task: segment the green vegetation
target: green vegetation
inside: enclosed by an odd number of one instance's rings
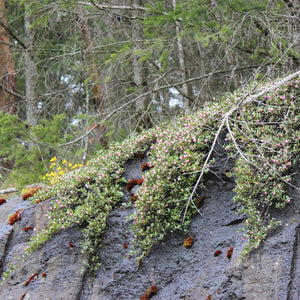
[[[236,153],[240,156],[236,162],[234,173],[236,180],[235,196],[234,200],[242,204],[240,211],[247,216],[243,230],[244,236],[248,241],[244,253],[249,253],[253,248],[257,248],[266,237],[269,230],[276,228],[281,223],[270,216],[269,211],[270,207],[282,208],[293,199],[287,195],[287,187],[293,187],[292,183],[293,175],[290,168],[298,164],[300,159],[299,151],[300,147],[300,104],[299,100],[300,92],[298,79],[263,96],[259,101],[246,105],[237,112],[230,124],[231,131],[226,135],[230,144],[226,147],[232,154]],[[272,82],[264,86],[270,88]]]
[[[109,213],[122,203],[122,188],[126,183],[123,177],[125,161],[149,149],[151,154],[148,160],[153,167],[144,174],[144,181],[138,193],[138,197],[134,203],[135,213],[129,217],[133,221],[132,228],[135,237],[132,244],[132,254],[139,254],[139,258],[144,257],[152,247],[168,233],[177,230],[187,230],[193,215],[198,212],[196,196],[188,202],[193,187],[204,165],[205,160],[220,126],[223,116],[244,99],[248,93],[240,91],[226,97],[222,101],[206,105],[203,109],[196,113],[133,136],[123,142],[112,144],[108,150],[100,150],[94,158],[84,167],[73,172],[64,174],[57,182],[37,192],[33,197],[33,202],[55,197],[49,212],[46,216],[49,220],[47,227],[30,240],[28,254],[36,249],[54,234],[76,223],[82,227],[85,239],[82,245],[83,252],[90,254],[90,268],[94,270],[99,266],[97,252]],[[287,187],[292,183],[292,176],[289,172],[290,167],[299,161],[299,131],[300,109],[298,79],[253,101],[248,102],[230,116],[227,126],[227,136],[226,147],[228,154],[236,157],[236,165],[232,174],[236,179],[235,200],[242,204],[240,212],[247,216],[243,230],[248,241],[245,252],[257,247],[266,236],[269,230],[276,228],[280,224],[268,214],[270,206],[283,207],[292,200],[287,195]],[[255,93],[266,87],[255,87]],[[207,172],[214,161],[205,166]],[[202,179],[201,186],[206,183]],[[131,203],[123,203],[126,207]]]
[[[78,159],[79,152],[74,150],[76,143],[68,147],[62,147],[59,145],[72,141],[77,128],[68,124],[65,114],[55,115],[52,121],[44,119],[40,124],[34,127],[28,127],[24,121],[20,121],[17,116],[9,114],[5,114],[0,111],[0,142],[2,146],[0,150],[0,158],[9,164],[14,164],[13,172],[9,173],[7,177],[3,177],[3,182],[5,179],[5,184],[9,184],[13,182],[14,185],[20,188],[27,184],[34,182],[39,182],[48,170],[48,163],[51,158],[56,155],[63,159],[71,160]]]

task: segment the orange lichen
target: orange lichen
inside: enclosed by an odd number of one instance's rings
[[[27,232],[29,230],[33,230],[33,227],[31,226],[26,226],[28,227],[24,227],[22,230],[22,231]]]
[[[17,210],[12,216],[10,216],[8,221],[9,225],[12,225],[20,219],[21,219],[21,213],[19,213],[23,210],[21,209]]]
[[[87,131],[89,131],[93,129],[98,125],[94,122],[92,125],[87,128]]]
[[[74,248],[75,246],[70,240],[69,242],[69,246],[70,248]]]
[[[26,293],[27,292],[23,293],[20,299],[21,300],[23,300],[26,294]]]
[[[210,293],[208,296],[207,294],[206,300],[211,300],[212,299]]]
[[[0,205],[1,205],[7,202],[5,199],[0,199]]]
[[[35,277],[39,276],[38,275],[38,273],[34,273],[36,274],[31,275],[27,281],[25,282],[24,286],[27,286],[31,281],[35,279]]]
[[[136,185],[141,185],[143,183],[144,179],[142,178],[140,179],[132,179],[128,181],[127,185],[126,190],[129,191]]]
[[[216,257],[223,252],[220,250],[216,250],[214,253],[215,258]]]
[[[193,244],[194,243],[194,239],[191,237],[190,237],[186,239],[184,243],[184,247],[186,248],[190,248]]]
[[[41,275],[42,277],[46,277],[46,273],[42,273]]]
[[[35,188],[31,188],[25,189],[25,190],[22,194],[22,199],[25,200],[29,198],[34,195],[37,191],[41,189],[41,187],[33,187]]]
[[[139,153],[138,155],[140,159],[144,159],[145,156],[144,153]]]
[[[199,206],[201,206],[203,201],[206,197],[206,195],[204,195],[202,196],[197,198],[195,202],[196,207],[199,208],[201,207]]]
[[[139,259],[138,262],[138,267],[142,267],[143,266],[142,261],[142,259]]]
[[[147,170],[153,167],[154,166],[147,164],[149,163],[144,163],[143,165],[142,163],[141,170],[142,172]]]
[[[132,197],[128,200],[133,203],[134,202],[137,200],[138,200],[138,196],[136,195],[132,195],[134,196],[130,196]]]
[[[123,247],[125,249],[129,248],[127,247],[129,246],[125,243],[127,242],[124,242]]]
[[[233,246],[230,248],[229,249],[227,252],[226,258],[227,257],[229,259],[230,259],[233,253],[234,246],[233,248]]]
[[[146,292],[142,297],[141,295],[140,300],[145,300],[150,299],[155,295],[157,294],[158,290],[157,286],[154,285],[152,286],[146,290]]]

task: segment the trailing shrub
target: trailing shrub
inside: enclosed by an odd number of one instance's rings
[[[253,248],[257,248],[266,237],[269,231],[279,226],[280,222],[271,217],[269,212],[271,207],[281,208],[293,200],[287,193],[288,186],[292,186],[291,166],[299,164],[300,134],[300,97],[299,80],[287,83],[274,91],[266,94],[258,101],[246,105],[240,110],[236,114],[230,122],[231,131],[227,133],[228,144],[227,148],[231,154],[238,152],[238,157],[234,171],[236,182],[234,201],[242,204],[240,211],[247,216],[243,230],[247,242],[244,253],[249,253]],[[267,88],[276,83],[262,84],[261,89]]]

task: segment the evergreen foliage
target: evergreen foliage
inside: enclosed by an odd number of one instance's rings
[[[25,185],[34,182],[39,182],[48,170],[48,163],[52,156],[57,156],[64,159],[76,160],[76,153],[72,152],[66,153],[66,147],[60,147],[60,145],[69,142],[74,139],[71,128],[66,121],[66,115],[63,114],[54,116],[52,121],[45,119],[41,121],[40,125],[33,127],[27,127],[25,122],[20,121],[17,116],[0,113],[0,142],[2,146],[0,150],[0,157],[3,157],[3,160],[14,164],[15,169],[5,179],[7,184],[13,182],[19,189]],[[70,134],[68,134],[67,127],[69,127]]]

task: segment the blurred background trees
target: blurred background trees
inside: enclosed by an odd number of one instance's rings
[[[283,1],[191,0],[187,1],[167,0],[162,1],[148,0],[109,0],[105,1],[93,0],[78,1],[50,0],[0,0],[0,171],[4,179],[24,184],[37,179],[48,171],[49,159],[54,156],[62,160],[85,163],[96,150],[116,140],[120,140],[144,128],[149,128],[163,121],[169,121],[179,115],[196,111],[205,102],[245,85],[250,81],[282,76],[299,68],[299,5],[294,1]]]

